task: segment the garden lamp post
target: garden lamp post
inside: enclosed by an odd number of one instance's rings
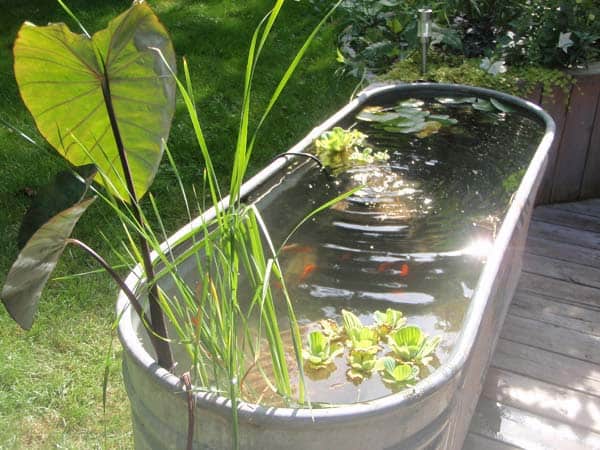
[[[431,35],[431,19],[432,9],[418,9],[419,16],[418,29],[417,35],[421,42],[421,57],[422,55],[421,67],[422,75],[425,75],[427,71],[427,50],[429,42]]]

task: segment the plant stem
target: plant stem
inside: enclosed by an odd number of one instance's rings
[[[174,365],[173,358],[170,347],[167,341],[168,336],[163,314],[158,299],[158,291],[155,281],[155,275],[148,243],[144,236],[140,234],[139,241],[145,275],[148,288],[148,294],[151,322],[151,329],[150,336],[154,333],[163,338],[157,340],[158,345],[156,349],[158,364],[169,371]],[[104,68],[104,76],[102,82],[102,89],[107,111],[110,121],[112,131],[116,144],[131,203],[134,216],[139,225],[142,229],[146,226],[136,193],[127,156],[118,126],[112,102],[108,77],[105,66]]]
[[[120,288],[127,296],[132,306],[144,324],[150,324],[149,320],[137,298],[135,295],[116,271],[106,260],[88,245],[77,239],[70,238],[65,241],[69,244],[75,245],[83,250],[95,259],[114,280]],[[149,333],[151,341],[155,350],[158,351],[159,346],[164,342],[153,333]]]
[[[188,424],[187,441],[186,450],[193,450],[194,427],[195,421],[195,401],[192,389],[191,377],[189,372],[185,372],[180,378],[184,385],[184,389],[187,395]]]

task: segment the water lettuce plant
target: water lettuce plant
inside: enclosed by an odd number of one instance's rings
[[[439,336],[431,337],[427,337],[420,327],[413,325],[407,325],[391,333],[388,338],[388,344],[395,356],[402,361],[423,364],[427,364],[430,359],[432,354],[438,345],[441,339]]]
[[[311,350],[306,353],[315,353],[315,364],[320,365],[332,351],[326,347],[328,341],[327,336],[337,339],[345,338],[344,344],[345,350],[342,346],[336,347],[335,357],[346,350],[347,356],[346,378],[355,384],[359,384],[376,372],[380,373],[382,381],[395,390],[417,382],[420,374],[419,365],[427,365],[433,357],[433,353],[441,341],[441,336],[427,337],[418,325],[405,325],[406,318],[401,311],[389,307],[385,312],[377,310],[373,312],[374,324],[369,326],[363,324],[357,315],[347,310],[342,310],[342,331],[336,322],[330,319],[319,321],[320,325],[330,332],[313,332],[309,336],[309,341],[312,341],[314,333],[319,333],[319,337],[315,334],[314,352]],[[395,356],[377,357],[382,353]]]
[[[370,376],[374,370],[377,360],[377,355],[379,351],[379,347],[376,345],[370,345],[371,343],[367,340],[363,340],[355,343],[351,349],[348,356],[348,364],[349,368],[346,373],[348,379],[356,383],[359,383]]]
[[[385,312],[377,311],[374,312],[374,318],[378,331],[378,333],[381,337],[386,336],[391,332],[396,330],[406,323],[406,318],[401,311],[392,308],[388,308]]]
[[[323,319],[318,322],[323,334],[332,342],[339,341],[343,339],[344,335],[344,329],[338,325],[336,321],[332,319]]]
[[[309,333],[308,338],[308,347],[303,350],[303,356],[307,364],[310,369],[321,369],[326,367],[332,365],[335,358],[344,352],[343,344],[339,343],[332,343],[329,338],[324,335],[321,331],[316,330]]]
[[[393,357],[384,357],[378,361],[377,368],[381,374],[382,381],[387,384],[396,388],[398,388],[418,382],[419,370],[418,366],[410,364],[398,362]]]
[[[387,161],[390,156],[385,152],[374,152],[366,143],[368,136],[357,130],[346,130],[340,127],[334,127],[333,129],[324,133],[315,140],[314,144],[316,155],[320,160],[323,166],[332,170],[334,174],[341,172],[355,166],[372,164],[376,162]]]

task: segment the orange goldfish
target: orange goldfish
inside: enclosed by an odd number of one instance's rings
[[[377,272],[384,272],[398,266],[397,262],[386,261],[381,263],[377,266]],[[398,273],[401,277],[405,277],[409,275],[410,270],[409,269],[409,265],[406,263],[402,263],[398,272]]]
[[[317,267],[314,263],[310,263],[306,265],[305,265],[303,270],[299,278],[300,282],[304,281],[314,272]]]

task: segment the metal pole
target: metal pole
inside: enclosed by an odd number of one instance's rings
[[[420,38],[421,44],[421,53],[422,59],[421,70],[423,76],[427,73],[427,52],[429,41],[430,36],[431,38],[431,19],[432,9],[419,9],[418,11],[419,15],[418,30],[417,36]]]

